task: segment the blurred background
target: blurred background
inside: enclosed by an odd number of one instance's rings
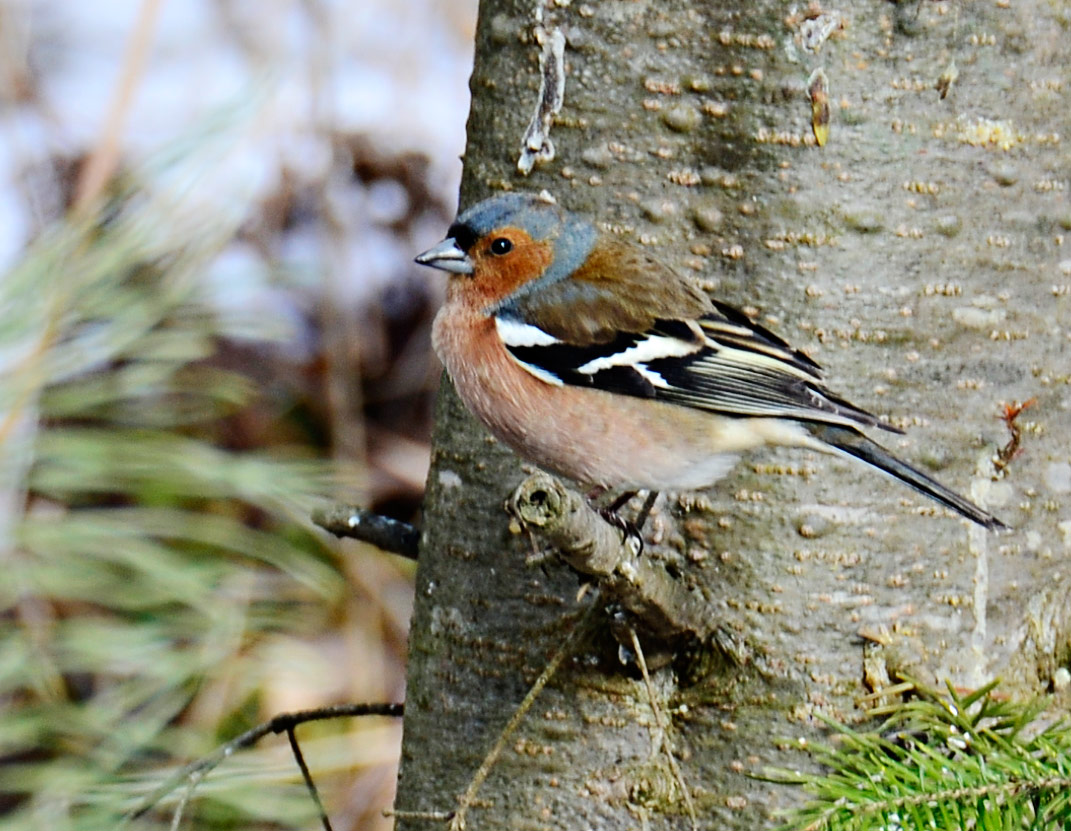
[[[0,0],[0,824],[8,828],[108,828],[179,767],[277,713],[343,702],[402,701],[413,564],[355,542],[335,542],[308,522],[311,507],[333,500],[353,502],[416,523],[428,461],[431,408],[440,369],[429,348],[429,326],[443,286],[411,263],[413,255],[439,239],[454,211],[461,168],[477,0],[111,0],[107,3]],[[401,725],[384,719],[349,719],[298,728],[305,753],[336,829],[389,828]],[[271,736],[212,771],[183,806],[179,827],[307,828],[317,821],[284,738]],[[184,785],[131,828],[170,825],[186,790]]]

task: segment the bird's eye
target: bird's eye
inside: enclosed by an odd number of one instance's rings
[[[491,253],[495,255],[504,255],[512,251],[513,245],[509,239],[502,237],[494,239],[490,246]]]

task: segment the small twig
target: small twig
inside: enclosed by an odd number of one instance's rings
[[[353,506],[339,504],[326,508],[315,509],[311,516],[313,522],[325,530],[339,537],[355,538],[373,545],[384,551],[414,560],[418,558],[420,531],[407,523],[377,514],[369,510]]]
[[[355,716],[378,716],[399,717],[403,715],[404,704],[345,704],[281,714],[262,724],[250,729],[218,748],[210,754],[187,765],[169,777],[142,801],[140,805],[125,815],[124,822],[135,820],[143,816],[186,779],[195,784],[223,761],[238,751],[250,747],[268,734],[291,733],[296,726],[308,722]],[[180,805],[180,810],[189,799],[188,794]],[[299,756],[299,766],[307,773]]]
[[[660,736],[660,748],[666,755],[668,764],[683,798],[690,818],[693,831],[698,831],[698,823],[696,811],[687,783],[679,766],[670,744],[668,729],[650,676],[641,644],[634,628],[629,625],[628,630],[633,650],[644,681],[656,726]]]
[[[564,660],[578,643],[589,634],[597,610],[602,607],[597,593],[574,629],[557,650],[534,683],[484,759],[466,790],[458,800],[458,807],[450,819],[449,831],[465,831],[467,813],[475,802],[478,792],[493,768],[510,738],[522,721],[542,690],[554,675]]]
[[[642,556],[624,540],[620,527],[611,524],[587,503],[582,495],[566,488],[556,479],[544,473],[535,473],[521,484],[507,502],[507,509],[523,528],[536,531],[555,548],[569,565],[581,573],[595,577],[606,592],[641,623],[641,628],[665,642],[685,635],[706,642],[717,633],[718,623],[701,596],[667,572],[663,564],[655,558]]]
[[[1022,427],[1017,421],[1019,415],[1027,409],[1036,404],[1036,398],[1031,398],[1024,402],[1005,403],[1000,418],[1005,424],[1011,434],[1009,440],[998,452],[993,462],[999,476],[1004,475],[1012,460],[1018,456],[1021,450]]]
[[[315,784],[312,778],[302,752],[296,739],[293,724],[286,729],[287,737],[293,754],[301,772],[304,781],[312,799],[318,810],[324,831],[333,831],[331,824]]]
[[[179,831],[186,806],[189,804],[198,785],[203,778],[203,772],[197,772],[189,778],[186,788],[175,809],[170,826],[170,831]]]
[[[403,810],[385,809],[382,813],[383,817],[391,818],[406,819],[437,822],[444,822],[450,820],[454,817],[455,812],[451,811],[447,812],[437,811],[411,811]]]

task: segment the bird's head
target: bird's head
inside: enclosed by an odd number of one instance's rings
[[[469,278],[472,282],[466,289],[477,292],[488,302],[500,300],[538,281],[541,286],[565,278],[581,265],[593,248],[598,235],[594,227],[585,220],[564,210],[548,197],[529,193],[511,192],[491,197],[461,212],[450,227],[444,240],[416,257],[417,263],[446,271],[458,278]]]

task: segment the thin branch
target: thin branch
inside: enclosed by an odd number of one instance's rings
[[[628,630],[632,646],[646,689],[660,740],[660,747],[667,757],[668,764],[680,791],[691,821],[692,831],[698,831],[697,815],[688,785],[678,763],[670,742],[668,728],[650,676],[642,646],[634,628],[630,626]]]
[[[292,752],[301,772],[304,781],[312,799],[318,810],[324,831],[333,831],[330,821],[304,758],[303,754],[297,741],[293,726],[289,726],[286,731],[287,736]]]
[[[210,754],[189,764],[172,775],[144,799],[138,807],[125,815],[124,822],[135,820],[143,816],[165,797],[187,780],[197,782],[223,761],[238,751],[250,747],[268,734],[291,733],[295,727],[308,722],[355,716],[378,716],[399,717],[403,715],[404,704],[377,703],[373,704],[345,704],[281,714],[245,732],[218,748]]]
[[[534,683],[484,759],[465,792],[459,799],[457,810],[450,819],[449,831],[465,831],[467,813],[475,802],[479,790],[490,773],[510,738],[535,702],[542,690],[557,671],[563,661],[584,638],[591,632],[596,614],[603,606],[597,593],[574,629],[560,646]]]
[[[189,777],[186,787],[175,809],[170,826],[170,831],[179,831],[186,806],[189,804],[197,788],[204,776],[204,772],[199,771]]]
[[[311,517],[314,523],[335,536],[354,538],[371,544],[385,551],[414,560],[418,558],[420,531],[407,523],[392,519],[358,507],[339,504],[314,510]]]
[[[643,556],[624,539],[620,528],[608,522],[588,504],[582,495],[565,487],[556,479],[544,473],[536,473],[521,483],[507,503],[507,509],[523,527],[536,531],[554,547],[568,564],[579,572],[596,577],[609,596],[621,604],[652,636],[668,640],[687,635],[706,641],[716,634],[718,623],[703,598],[669,573],[657,559]]]

